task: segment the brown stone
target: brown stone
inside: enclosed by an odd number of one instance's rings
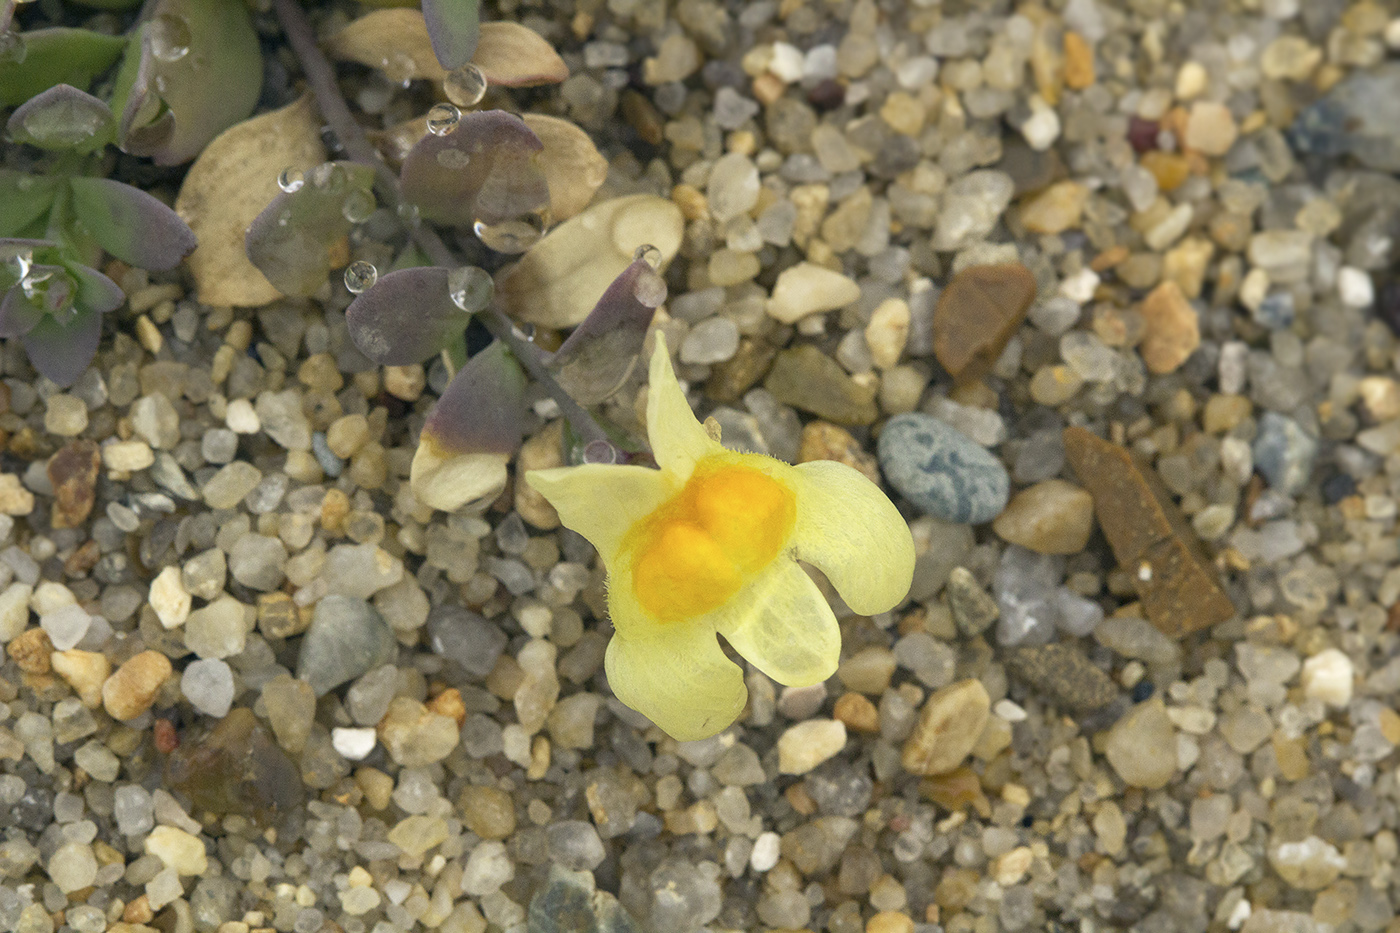
[[[95,488],[101,464],[100,450],[96,442],[89,440],[78,440],[66,444],[49,460],[46,471],[54,490],[55,500],[52,511],[52,525],[56,528],[71,528],[79,526],[90,514],[95,502]]]
[[[130,720],[151,708],[162,684],[172,673],[171,663],[165,655],[153,650],[146,650],[134,656],[124,663],[105,682],[102,689],[103,705],[109,715],[118,720]]]
[[[716,401],[726,404],[731,404],[737,401],[769,371],[778,349],[767,341],[746,337],[741,340],[735,355],[728,360],[714,366],[706,385],[706,393]]]
[[[802,463],[818,460],[830,460],[842,463],[855,469],[879,486],[880,480],[877,458],[864,450],[860,443],[846,430],[836,425],[820,421],[814,421],[803,427],[797,462]]]
[[[1063,40],[1064,66],[1064,80],[1067,87],[1076,90],[1082,90],[1094,85],[1096,76],[1093,48],[1082,35],[1073,31],[1066,31]]]
[[[945,774],[927,778],[920,783],[920,795],[951,812],[957,812],[968,806],[984,817],[990,816],[990,804],[983,791],[978,775],[970,768],[963,766]]]
[[[1232,618],[1236,611],[1200,542],[1152,468],[1139,462],[1127,449],[1104,440],[1082,428],[1070,427],[1063,434],[1066,457],[1093,498],[1097,517],[1119,563],[1131,577],[1149,621],[1166,634],[1177,639]]]
[[[813,345],[808,344],[782,351],[777,356],[763,385],[777,400],[835,423],[849,425],[868,425],[875,421],[879,414],[875,399],[877,388],[873,385],[859,382],[848,374],[838,363]]]
[[[25,630],[9,642],[6,649],[9,656],[14,660],[21,671],[28,674],[47,674],[51,669],[51,657],[53,646],[48,634],[42,628],[34,627]]]
[[[833,707],[833,718],[843,723],[848,729],[859,732],[872,733],[879,731],[879,712],[874,703],[861,694],[852,692],[844,694],[838,698]]]
[[[1019,263],[967,267],[953,276],[940,296],[933,318],[933,341],[935,355],[947,371],[959,382],[977,380],[989,370],[1023,321],[1036,293],[1036,284],[1031,271]]]
[[[1006,658],[1006,668],[1013,677],[1039,690],[1061,708],[1073,712],[1089,712],[1106,706],[1118,697],[1119,691],[1110,677],[1096,665],[1073,643],[1052,643],[1044,645],[1019,647]]]
[[[1172,373],[1185,362],[1201,343],[1198,316],[1176,281],[1167,280],[1155,287],[1146,297],[1140,307],[1145,326],[1145,333],[1139,351],[1149,371],[1155,374]]]
[[[966,679],[934,692],[926,702],[911,734],[902,748],[901,760],[905,769],[913,774],[928,775],[944,774],[960,766],[977,744],[989,717],[990,699],[985,687],[976,679]]]

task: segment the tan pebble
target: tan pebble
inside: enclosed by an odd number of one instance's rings
[[[959,766],[971,752],[981,735],[989,715],[990,697],[978,679],[966,679],[937,691],[927,700],[912,733],[903,748],[901,757],[904,768],[914,774],[933,775],[945,773]]]
[[[157,857],[169,868],[174,868],[179,875],[203,875],[208,866],[205,844],[195,835],[173,826],[162,825],[154,828],[147,837],[144,844],[146,852]]]
[[[872,360],[879,369],[886,370],[897,365],[905,347],[911,322],[911,313],[907,302],[899,298],[889,298],[880,303],[873,312],[864,332]]]
[[[52,669],[70,684],[85,706],[95,709],[102,704],[102,687],[111,671],[110,663],[103,653],[71,649],[66,651],[51,653],[50,660]]]
[[[35,501],[32,493],[22,487],[20,477],[14,474],[0,474],[0,514],[15,516],[22,516],[30,514],[34,508]]]
[[[327,445],[336,456],[344,459],[354,456],[371,438],[367,417],[361,414],[350,414],[341,417],[330,424],[326,432]]]
[[[464,789],[458,799],[458,809],[468,829],[487,840],[501,840],[513,833],[516,825],[514,804],[510,794],[492,786],[472,785]]]
[[[1082,183],[1066,180],[1054,184],[1029,200],[1020,208],[1020,221],[1029,232],[1040,234],[1057,234],[1079,227],[1090,190]]]
[[[386,366],[384,372],[384,388],[389,394],[404,401],[414,401],[421,396],[426,384],[426,375],[422,365],[414,364],[405,366]]]
[[[128,473],[145,469],[154,463],[154,453],[148,444],[142,440],[115,441],[102,447],[102,461],[109,470]]]
[[[1076,90],[1082,90],[1094,84],[1096,78],[1093,48],[1083,36],[1073,31],[1066,31],[1063,40],[1064,66],[1064,80],[1067,87]]]
[[[380,770],[370,767],[362,767],[355,772],[354,777],[356,783],[364,794],[366,802],[375,810],[382,810],[388,807],[391,800],[394,787],[394,779]]]
[[[1177,282],[1168,280],[1163,282],[1147,295],[1140,309],[1147,330],[1139,349],[1147,368],[1155,374],[1171,373],[1180,367],[1200,345],[1200,335],[1198,315],[1185,296]]]
[[[1261,72],[1270,80],[1285,80],[1305,81],[1323,60],[1322,50],[1308,42],[1306,38],[1296,35],[1284,35],[1275,39],[1264,49],[1259,61]]]
[[[924,107],[916,96],[904,91],[894,91],[887,96],[879,111],[880,118],[898,134],[915,138],[922,131],[926,115]]]
[[[1043,554],[1077,554],[1085,549],[1094,525],[1093,498],[1081,487],[1060,479],[1049,479],[1022,490],[1012,498],[1003,512],[993,521],[993,530],[1004,540]]]
[[[1225,104],[1213,101],[1198,101],[1192,104],[1186,123],[1184,141],[1186,147],[1208,156],[1222,156],[1232,147],[1240,132],[1233,115]]]
[[[521,517],[533,527],[543,530],[550,530],[559,527],[558,514],[549,502],[529,484],[520,480],[527,471],[562,466],[564,462],[562,452],[562,419],[549,423],[524,443],[516,459],[517,481],[514,486],[514,506]]]
[[[821,421],[814,421],[805,426],[802,431],[797,463],[804,463],[819,460],[830,460],[842,463],[857,470],[877,485],[880,481],[877,458],[865,450],[850,432],[839,426]]]
[[[26,630],[11,640],[7,646],[7,653],[16,663],[22,672],[29,674],[47,674],[51,669],[51,657],[53,646],[48,634],[42,628],[34,627]]]
[[[1212,434],[1222,434],[1232,430],[1253,412],[1253,404],[1249,397],[1240,395],[1221,395],[1217,394],[1208,399],[1202,413],[1202,423],[1206,432]]]
[[[1026,846],[1019,846],[997,858],[993,864],[993,876],[999,884],[1005,887],[1019,883],[1029,869],[1033,860],[1032,850]]]
[[[1032,399],[1038,404],[1053,407],[1064,403],[1074,396],[1083,385],[1083,379],[1071,368],[1062,364],[1041,366],[1032,377],[1029,388]]]
[[[467,710],[460,691],[456,688],[448,688],[429,700],[426,705],[429,710],[440,715],[449,717],[455,721],[460,729],[465,721]]]
[[[850,730],[859,732],[872,733],[879,731],[879,715],[877,707],[864,695],[852,692],[844,694],[838,698],[833,707],[833,717],[844,724]]]
[[[794,725],[786,730],[778,739],[779,773],[799,775],[806,773],[840,752],[845,746],[847,739],[846,727],[843,722],[827,719],[814,719]]]
[[[134,656],[119,667],[104,683],[102,689],[103,705],[109,715],[118,720],[131,720],[150,708],[162,684],[172,673],[171,663],[165,655],[153,650],[146,650]]]
[[[1358,392],[1367,411],[1376,421],[1386,421],[1400,417],[1400,383],[1388,376],[1369,376],[1361,379],[1357,386]]]
[[[122,913],[122,921],[128,924],[146,924],[155,916],[149,905],[147,895],[142,893],[127,903]]]
[[[851,656],[841,661],[838,667],[837,676],[848,690],[869,695],[881,696],[888,687],[898,663],[889,647],[871,646],[861,649]]]
[[[907,914],[901,911],[882,911],[872,916],[865,926],[865,933],[913,933],[915,926],[913,919]]]
[[[1200,296],[1210,260],[1213,256],[1215,247],[1211,241],[1202,237],[1191,236],[1184,239],[1163,255],[1161,274],[1163,279],[1176,282],[1187,299],[1194,299]]]
[[[1307,756],[1307,736],[1289,738],[1281,729],[1274,732],[1271,739],[1271,744],[1279,767],[1280,775],[1286,780],[1292,782],[1301,781],[1310,774],[1311,766]]]
[[[860,298],[860,288],[855,281],[844,275],[810,262],[801,262],[780,272],[766,307],[769,315],[782,323],[794,323],[810,314],[832,310],[848,305]]]
[[[705,194],[700,189],[693,185],[682,183],[674,186],[671,193],[671,200],[680,208],[682,215],[686,221],[701,220],[708,216],[708,204]]]
[[[442,760],[455,748],[459,740],[458,730],[455,720],[432,711],[423,704],[411,698],[400,696],[393,699],[385,716],[378,725],[378,736],[393,761],[403,767],[424,767]]]
[[[1176,731],[1167,715],[1163,701],[1158,695],[1132,708],[1110,728],[1105,745],[1105,757],[1122,780],[1129,786],[1155,790],[1166,786],[1176,771]]]

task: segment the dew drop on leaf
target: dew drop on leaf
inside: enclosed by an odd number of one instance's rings
[[[598,439],[589,442],[584,448],[582,454],[583,463],[594,464],[613,464],[618,462],[618,452],[615,446],[607,440]]]
[[[309,172],[307,177],[313,187],[328,193],[334,193],[343,189],[348,182],[348,173],[344,167],[334,162],[325,162],[315,167]]]
[[[642,244],[635,249],[634,254],[634,261],[639,260],[645,260],[655,271],[660,268],[662,256],[661,250],[657,247],[651,244]]]
[[[373,264],[363,260],[358,260],[350,264],[346,269],[344,275],[344,283],[347,290],[352,294],[358,295],[373,286],[378,278],[378,271]]]
[[[460,110],[451,103],[437,103],[427,113],[427,127],[430,133],[437,136],[444,136],[449,134],[457,128],[461,115]]]
[[[497,252],[512,254],[524,253],[543,237],[548,225],[547,212],[539,212],[489,225],[480,219],[473,224],[473,230],[479,240],[487,247]]]
[[[448,278],[449,297],[453,304],[462,311],[469,313],[475,313],[487,307],[494,295],[494,282],[489,273],[479,267],[465,266],[452,271]]]
[[[0,64],[21,64],[27,56],[27,44],[23,36],[15,31],[7,30],[0,32]]]
[[[633,296],[639,304],[649,308],[657,308],[664,302],[667,296],[667,287],[660,275],[649,269],[641,271],[633,285]]]
[[[298,170],[291,168],[286,168],[279,174],[277,182],[279,187],[283,192],[290,193],[300,190],[304,184],[304,179],[302,173]]]
[[[345,219],[352,223],[362,223],[369,218],[375,209],[376,203],[373,196],[367,192],[357,189],[349,193],[342,205],[341,212]]]
[[[162,13],[152,20],[148,33],[152,56],[163,62],[175,62],[185,57],[189,52],[191,34],[187,23],[182,17]]]
[[[418,207],[410,202],[404,201],[397,205],[396,211],[397,215],[401,221],[410,226],[417,226],[420,221],[420,213]]]
[[[52,268],[29,271],[23,276],[20,282],[21,287],[26,297],[32,299],[41,296],[44,290],[43,286],[53,275]]]
[[[479,103],[485,95],[488,85],[486,77],[480,68],[470,62],[460,68],[450,72],[444,80],[444,90],[449,99],[459,107],[472,107]]]

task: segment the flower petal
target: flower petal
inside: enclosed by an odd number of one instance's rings
[[[635,523],[653,512],[678,491],[679,486],[662,471],[631,465],[585,464],[577,466],[528,471],[525,477],[530,486],[546,498],[559,514],[561,523],[589,540],[600,553],[610,573],[618,572],[618,557],[623,539]]]
[[[671,626],[629,626],[630,634],[615,633],[606,650],[605,665],[609,683],[616,696],[626,705],[642,713],[678,741],[689,741],[709,737],[730,726],[743,710],[748,696],[740,667],[726,657],[713,631],[706,626],[683,623]]]
[[[789,686],[809,686],[824,681],[837,670],[841,645],[840,629],[832,610],[816,585],[794,560],[779,557],[731,601],[711,615],[717,629],[744,658],[779,683]]]
[[[792,481],[797,488],[798,512],[792,539],[797,556],[822,570],[850,608],[863,616],[891,610],[907,596],[912,580],[916,552],[907,524],[893,504],[877,486],[853,468],[834,461],[818,460],[793,467]]]
[[[655,337],[655,346],[650,364],[647,421],[648,438],[656,461],[663,471],[679,473],[683,477],[688,477],[696,461],[721,447],[706,434],[687,401],[674,374],[664,336],[658,331]]]

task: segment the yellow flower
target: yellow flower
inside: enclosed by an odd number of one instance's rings
[[[557,509],[562,523],[595,544],[609,575],[608,606],[616,632],[606,651],[606,672],[615,695],[679,740],[703,739],[728,727],[744,709],[747,693],[741,669],[727,658],[715,635],[720,634],[744,658],[779,683],[795,687],[820,683],[835,672],[840,654],[840,629],[830,606],[796,559],[821,569],[852,610],[867,615],[890,610],[907,595],[916,557],[907,524],[878,487],[852,468],[829,460],[792,466],[765,455],[730,452],[710,436],[694,416],[675,377],[663,336],[658,332],[651,367],[646,428],[659,470],[637,466],[592,464],[527,472],[525,479]]]

